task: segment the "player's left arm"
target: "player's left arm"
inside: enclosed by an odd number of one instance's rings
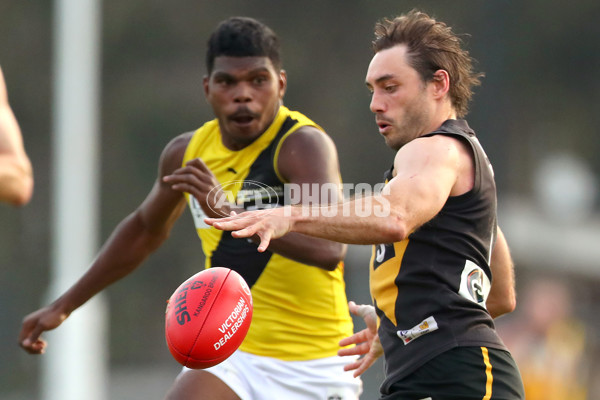
[[[503,233],[498,226],[496,243],[492,251],[490,266],[492,274],[492,284],[489,295],[486,302],[486,306],[493,319],[507,313],[514,311],[516,304],[514,266],[507,242]]]
[[[308,194],[306,190],[316,184],[320,194],[311,197],[324,202],[336,203],[342,200],[340,171],[336,146],[331,138],[322,131],[312,126],[303,126],[286,138],[281,145],[277,162],[280,175],[297,189],[293,195],[297,198],[302,198]],[[285,236],[270,242],[269,250],[300,262],[319,267],[328,270],[333,270],[345,256],[347,248],[345,244],[324,239],[312,237],[297,233],[291,233]],[[328,189],[337,188],[326,192],[330,198],[321,199],[323,185],[328,185]]]

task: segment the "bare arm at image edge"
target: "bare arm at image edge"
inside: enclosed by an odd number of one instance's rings
[[[18,207],[27,204],[31,198],[33,191],[33,175],[31,163],[25,151],[20,129],[14,114],[9,104],[6,86],[2,72],[0,68],[0,201],[8,203]]]

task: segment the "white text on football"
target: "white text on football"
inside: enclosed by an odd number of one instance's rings
[[[216,351],[229,340],[237,331],[242,325],[250,310],[244,298],[242,296],[238,302],[236,306],[232,312],[223,323],[220,328],[218,328],[220,332],[224,334],[218,341],[213,344]]]

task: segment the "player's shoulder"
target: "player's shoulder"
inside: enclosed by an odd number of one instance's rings
[[[322,150],[326,149],[330,150],[335,148],[333,140],[325,132],[325,131],[314,125],[303,125],[296,130],[291,134],[285,137],[281,145],[282,150],[287,149],[292,150],[295,152],[306,152],[310,153],[318,150]]]
[[[178,135],[174,137],[168,142],[163,151],[163,154],[179,153],[183,153],[187,147],[195,131],[189,131],[191,132],[186,132]]]
[[[292,166],[289,168],[293,169],[301,167],[305,168],[307,163],[318,165],[330,162],[337,162],[337,150],[334,142],[326,133],[317,127],[311,125],[307,125],[299,128],[291,134],[284,138],[280,146],[278,160],[279,167],[282,172],[287,169],[285,165]]]
[[[334,174],[339,173],[338,156],[336,147],[333,141],[325,132],[314,126],[302,126],[294,132],[286,137],[280,147],[277,158],[277,165],[278,173],[285,181],[294,181],[293,176],[297,177],[300,175],[310,175],[315,176],[328,171]]]
[[[169,173],[180,167],[182,165],[186,149],[195,131],[189,131],[176,136],[167,143],[162,152],[160,159],[160,167],[164,174]]]
[[[406,168],[410,170],[414,168],[420,168],[424,166],[434,167],[432,166],[450,165],[457,166],[464,152],[463,147],[460,140],[451,136],[441,135],[433,135],[431,136],[422,136],[410,141],[399,149],[395,157],[394,164],[396,168]]]
[[[450,134],[439,133],[439,134],[428,135],[419,137],[409,142],[403,149],[406,148],[410,151],[413,151],[421,149],[426,150],[429,152],[439,152],[449,154],[454,154],[454,152],[461,149],[465,145],[466,139],[462,136]]]
[[[428,145],[430,146],[431,152],[435,152],[440,156],[444,156],[452,162],[458,162],[471,163],[473,158],[473,146],[470,138],[466,135],[455,133],[440,133],[429,137]]]

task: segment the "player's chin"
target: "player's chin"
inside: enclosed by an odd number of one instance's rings
[[[242,122],[230,121],[230,127],[229,131],[233,139],[241,144],[250,144],[265,131],[257,119],[253,119],[247,122]]]
[[[395,151],[397,151],[401,148],[403,144],[392,135],[385,135],[384,138],[386,145],[390,148]]]

